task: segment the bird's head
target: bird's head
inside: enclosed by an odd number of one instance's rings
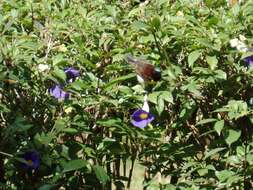
[[[159,69],[155,68],[153,71],[153,75],[152,78],[154,81],[158,81],[161,80],[161,71]]]

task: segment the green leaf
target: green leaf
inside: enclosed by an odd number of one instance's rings
[[[155,17],[151,20],[151,24],[156,30],[160,30],[159,29],[161,25],[161,23],[159,17]]]
[[[159,114],[161,114],[163,112],[164,108],[164,100],[162,98],[158,98],[158,100],[156,108]]]
[[[245,147],[241,146],[237,146],[236,148],[236,152],[237,156],[243,157],[243,155],[244,157],[246,152],[245,151]]]
[[[66,126],[66,121],[65,121],[62,119],[57,119],[55,122],[54,128],[56,131],[57,132],[61,132]]]
[[[216,57],[217,56],[208,56],[207,55],[206,60],[211,70],[213,70],[217,67],[218,61]]]
[[[248,106],[246,102],[239,100],[230,100],[228,103],[229,108],[229,112],[228,115],[230,119],[237,119],[244,116],[248,114]]]
[[[40,186],[38,190],[49,190],[53,189],[54,186],[49,184],[45,184],[41,186],[41,188]]]
[[[240,160],[238,156],[236,155],[231,155],[233,156],[229,156],[227,159],[227,163],[236,164],[240,164]]]
[[[94,168],[93,169],[96,175],[96,176],[100,182],[100,183],[105,184],[110,180],[110,178],[107,174],[103,167],[96,165],[92,167]]]
[[[31,124],[26,123],[25,117],[24,119],[22,116],[17,116],[13,124],[11,125],[15,132],[16,131],[21,132],[26,131],[33,127],[33,125]]]
[[[157,104],[158,98],[158,97],[160,94],[160,92],[153,92],[148,95],[148,100],[151,102],[155,104]]]
[[[202,125],[208,123],[217,121],[217,119],[211,118],[207,118],[209,119],[204,119],[198,122],[196,125]]]
[[[124,81],[132,78],[137,75],[134,74],[132,73],[130,74],[129,74],[125,76],[124,76],[114,79],[110,82],[105,85],[104,88],[105,89],[113,85]]]
[[[8,107],[6,105],[2,104],[0,104],[0,112],[5,113],[7,113],[11,111],[12,110],[8,109]]]
[[[148,25],[143,22],[139,21],[135,21],[135,23],[134,21],[132,25],[133,29],[138,30],[147,30]]]
[[[201,55],[202,51],[198,50],[191,52],[188,57],[188,65],[189,67],[193,67],[193,66],[195,62]]]
[[[75,134],[78,133],[78,130],[74,128],[66,128],[61,131],[63,132],[71,134]]]
[[[216,70],[215,73],[216,73],[216,77],[220,79],[226,80],[227,79],[227,75],[224,71],[220,70]]]
[[[233,184],[237,184],[238,182],[242,182],[243,178],[244,177],[238,174],[236,175],[234,175],[228,178],[226,182],[226,186],[229,187]]]
[[[66,81],[66,75],[64,71],[56,67],[53,72],[53,76],[54,76],[62,81]]]
[[[227,149],[224,147],[222,148],[217,148],[213,149],[210,151],[206,153],[205,154],[204,160],[205,159],[209,157],[212,156],[221,151]]]
[[[231,144],[235,142],[239,139],[241,135],[241,131],[240,130],[236,130],[230,129],[228,130],[226,130],[225,133],[225,140],[228,145],[231,146]]]
[[[197,171],[200,176],[206,176],[204,175],[208,174],[208,169],[204,168],[200,168],[202,169],[198,169]]]
[[[224,120],[219,120],[221,121],[217,121],[214,126],[215,131],[220,135],[222,130],[224,126]]]
[[[155,104],[158,104],[158,100],[161,99],[170,103],[173,103],[173,96],[171,92],[165,91],[155,91],[157,92],[152,92],[150,95],[149,93],[148,100],[151,102]]]
[[[82,90],[83,89],[87,88],[87,85],[82,82],[83,81],[77,80],[73,82],[70,84],[70,87],[78,91]]]
[[[115,119],[106,119],[97,121],[97,125],[98,124],[102,126],[111,127],[113,126],[118,127],[116,126],[121,126],[121,119],[119,118]]]
[[[176,187],[175,186],[171,184],[167,184],[165,188],[163,189],[166,190],[176,190]]]
[[[171,92],[165,91],[161,91],[161,93],[159,97],[160,98],[161,98],[166,101],[170,103],[173,103],[173,96]]]
[[[64,164],[63,169],[64,167],[63,172],[66,172],[78,170],[82,168],[87,166],[88,162],[87,164],[87,161],[80,159],[75,159],[77,160],[72,160],[67,162],[67,163]]]
[[[213,49],[217,51],[221,50],[219,49],[217,49],[214,45],[210,40],[211,39],[203,38],[197,38],[196,41],[197,42],[203,46],[207,48]]]
[[[66,59],[64,58],[64,54],[58,54],[52,58],[53,64],[54,66],[58,65],[57,66],[65,64],[68,64]]]
[[[229,170],[224,170],[220,171],[216,171],[215,174],[219,180],[220,182],[224,182],[234,175],[234,172],[233,172]]]
[[[219,22],[219,19],[216,17],[214,16],[210,18],[208,22],[209,27],[210,26],[215,25]]]
[[[46,134],[43,132],[41,134],[37,133],[35,136],[35,139],[42,144],[47,145],[53,140],[55,136],[53,135],[55,134],[50,133],[50,132]]]

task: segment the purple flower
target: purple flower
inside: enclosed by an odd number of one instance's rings
[[[243,58],[244,62],[246,62],[247,66],[247,67],[251,68],[249,67],[253,66],[253,55],[251,56],[250,56]]]
[[[54,85],[53,87],[49,88],[49,93],[57,99],[59,100],[63,99],[64,100],[68,99],[70,95],[69,93],[64,91],[62,86],[58,84]]]
[[[80,72],[76,69],[72,67],[63,68],[66,75],[66,82],[63,84],[56,84],[50,88],[49,89],[49,93],[57,99],[60,100],[64,100],[69,99],[70,93],[64,91],[63,89],[65,85],[69,83],[74,82],[77,77],[80,76]]]
[[[139,109],[135,111],[132,115],[131,119],[131,123],[135,126],[139,128],[145,128],[148,124],[154,120],[154,116],[148,112],[147,112],[142,109]]]
[[[68,67],[64,69],[65,75],[66,73],[67,79],[66,78],[67,82],[73,82],[76,78],[76,77],[80,76],[80,71],[79,71],[72,67]]]
[[[35,169],[35,170],[39,168],[40,164],[40,157],[38,153],[34,151],[28,151],[24,153],[22,157],[26,162],[27,163],[21,163],[21,167],[24,169],[30,170]]]

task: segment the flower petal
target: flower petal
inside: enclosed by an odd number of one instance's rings
[[[145,128],[148,124],[147,120],[139,121],[137,121],[131,120],[131,123],[135,126],[139,128]]]
[[[230,46],[232,47],[236,47],[238,45],[239,41],[237,38],[233,38],[235,39],[231,39],[230,42]]]
[[[239,37],[240,41],[244,42],[246,39],[246,37],[245,36],[240,34]]]
[[[138,122],[144,120],[142,119],[141,119],[140,115],[143,114],[147,114],[149,113],[141,109],[139,109],[135,111],[132,115],[132,120],[137,121]]]
[[[40,64],[38,65],[38,69],[40,72],[44,72],[50,69],[50,66],[46,64]]]
[[[22,163],[21,166],[23,169],[38,169],[40,165],[40,155],[35,151],[28,151],[23,154],[23,159],[28,162],[32,162],[30,164]]]
[[[76,77],[80,76],[80,71],[72,67],[68,67],[64,69],[64,71],[67,77],[67,82],[73,82],[74,81]]]
[[[146,127],[148,124],[154,120],[154,116],[151,113],[147,112],[146,111],[142,109],[139,109],[137,110],[132,114],[131,121],[132,124],[137,127],[142,128]],[[144,114],[147,114],[147,118],[144,118],[144,119],[140,116]]]
[[[250,56],[243,58],[244,61],[247,65],[249,67],[253,66],[253,55],[251,56]]]
[[[70,94],[69,93],[64,91],[60,85],[57,84],[55,85],[49,89],[49,93],[53,96],[58,99],[68,99]]]
[[[148,98],[147,94],[145,94],[144,99],[144,101],[142,109],[143,110],[147,112],[149,112],[149,107],[147,99]]]

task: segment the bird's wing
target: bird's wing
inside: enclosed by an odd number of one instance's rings
[[[137,63],[136,70],[137,74],[141,76],[144,80],[148,80],[152,79],[153,75],[154,66],[150,64],[142,62],[141,61],[138,65]]]
[[[138,60],[131,55],[130,54],[126,56],[126,61],[131,64],[137,64]]]

